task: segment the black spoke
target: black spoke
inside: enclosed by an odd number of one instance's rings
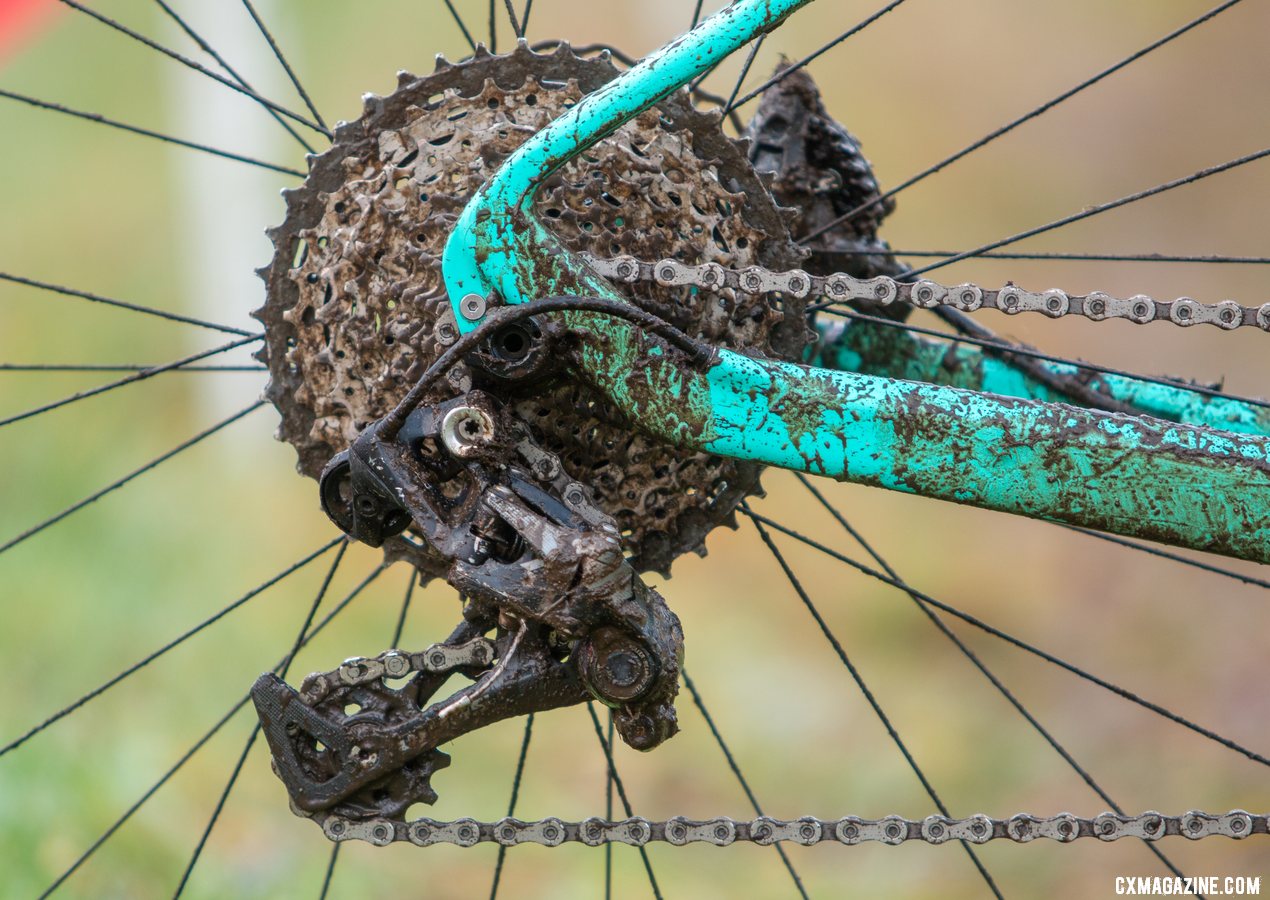
[[[320,892],[319,900],[326,900],[332,881],[336,865],[338,861],[342,842],[335,842],[332,847]]]
[[[942,815],[949,818],[950,812],[884,711],[879,702],[817,608],[756,514],[752,513],[743,502],[741,508],[751,519],[762,541],[773,556],[792,587],[847,670],[876,716],[896,746],[928,796]],[[961,844],[993,895],[999,899],[1003,896],[971,845],[963,840]]]
[[[226,724],[247,704],[249,697],[243,697],[178,759],[176,763],[170,768],[99,837],[65,870],[60,874],[54,882],[39,895],[39,900],[43,900],[53,893],[76,871],[165,784]]]
[[[85,300],[173,321],[196,326],[224,333],[245,336],[252,336],[252,332],[235,327],[215,323],[141,305],[102,296],[97,294],[8,273],[0,272],[0,280],[35,288],[44,291]]]
[[[1021,125],[1041,115],[1160,47],[1165,45],[1242,0],[1228,0],[1213,9],[1037,107],[904,181],[879,196],[844,213],[800,239],[799,243],[806,243],[932,175],[1010,132]]]
[[[174,892],[174,900],[180,897],[214,829],[245,764],[247,758],[262,728],[258,721],[253,728],[233,768],[230,776],[216,803],[209,821],[200,838]],[[290,651],[284,659],[279,677],[285,679],[291,665],[303,644],[319,607],[343,559],[349,545],[348,540],[342,541],[329,569],[313,601],[308,610]],[[372,582],[383,571],[381,566],[375,570],[354,589],[354,596]]]
[[[316,122],[327,136],[332,136],[324,120],[273,36],[257,12],[250,0],[242,0],[243,4],[260,32],[266,40],[279,63]]]
[[[27,529],[0,545],[0,554],[19,544],[96,501],[102,497],[122,487],[141,475],[153,469],[187,449],[197,444],[264,405],[264,401],[258,401],[199,433],[117,480],[66,508],[49,518]]]
[[[976,258],[1043,261],[1143,262],[1148,263],[1237,264],[1250,264],[1263,265],[1270,264],[1270,257],[1225,255],[1173,255],[1153,253],[1121,254],[1070,252],[989,252],[978,253]],[[943,258],[958,255],[967,251],[939,250],[910,250],[888,249],[885,253],[899,257],[918,257]],[[837,250],[833,253],[846,256],[880,256],[877,250]]]
[[[623,783],[616,769],[613,757],[611,740],[606,739],[600,720],[595,710],[593,701],[587,700],[587,707],[597,737],[605,757],[609,776],[613,782],[627,818],[633,817],[634,813]],[[645,845],[639,845],[638,849],[649,881],[650,887],[656,900],[663,900]]]
[[[155,0],[158,6],[206,53],[213,58],[228,75],[245,88],[255,91],[249,82],[238,72],[164,0]],[[315,148],[288,122],[275,110],[266,108],[269,114],[309,153],[316,153]]]
[[[1108,793],[999,678],[935,611],[929,608],[872,545],[816,487],[805,474],[795,473],[796,477],[814,498],[890,577],[905,586],[900,589],[910,597],[918,608],[928,619],[989,682],[1090,789],[1117,814],[1124,815],[1124,810]],[[1145,844],[1171,872],[1179,877],[1184,877],[1181,872],[1152,841]]]
[[[170,49],[165,47],[116,21],[74,0],[59,0],[64,4],[137,41],[228,87],[237,92],[249,97],[265,107],[275,111],[303,125],[330,137],[329,133],[319,125],[265,98],[254,91],[245,87]]]
[[[1205,571],[1235,580],[1250,585],[1270,589],[1270,581],[1258,578],[1168,551],[1164,549],[1123,538],[1119,536],[1067,524],[1055,522],[1055,524],[1072,531],[1161,558],[1167,559]]]
[[[83,399],[101,394],[119,387],[147,379],[163,372],[179,368],[187,364],[216,355],[259,340],[263,336],[258,335],[248,337],[165,364],[141,371],[112,382],[74,394],[29,410],[0,419],[0,427],[19,421],[33,417]]]
[[[886,14],[903,4],[906,0],[894,0],[865,19],[844,32],[817,50],[796,63],[788,66],[728,107],[728,112],[749,102],[771,87],[779,83],[795,72],[803,68],[829,50],[868,27]]]
[[[188,760],[218,732],[240,710],[250,701],[250,694],[246,694],[235,703],[227,713],[184,754],[80,856],[39,896],[41,900],[53,893],[66,879],[78,869],[166,783],[181,769]],[[320,622],[304,640],[302,647],[313,639],[350,604],[357,594],[349,595]],[[276,673],[282,669],[289,657],[284,657],[271,669]]]
[[[16,749],[38,734],[170,651],[222,619],[227,615],[325,553],[345,538],[340,537],[325,544],[252,589],[219,611],[146,656],[52,715],[17,738],[0,748],[0,757]]]
[[[841,562],[874,579],[912,593],[923,602],[973,626],[978,629],[1106,690],[1262,765],[1270,766],[1269,758],[1134,693],[1033,645],[974,616],[918,590],[909,587],[889,576],[756,512],[745,511],[750,518]]]
[[[527,755],[531,741],[534,718],[534,714],[530,712],[527,716],[521,745],[512,785],[508,807],[507,818],[514,816],[519,796]],[[500,883],[506,855],[506,845],[500,844],[494,871],[490,895],[490,900],[496,900]]]
[[[153,368],[154,364],[27,364],[0,363],[0,372],[28,373],[32,372],[53,373],[94,373],[117,372],[138,372]],[[235,365],[206,365],[204,366],[186,366],[171,371],[181,373],[234,372],[262,372],[267,370],[265,366]]]
[[[461,31],[470,48],[475,52],[476,44],[471,34],[458,11],[453,4],[452,0],[442,0]]]
[[[606,765],[605,774],[605,813],[606,821],[613,821],[614,800],[613,779],[612,770]],[[605,900],[611,900],[612,892],[612,864],[613,854],[612,842],[605,842]],[[612,746],[615,739],[615,720],[611,707],[607,712],[607,745]]]
[[[724,740],[694,683],[684,668],[681,672],[684,684],[725,758],[730,769],[742,788],[756,815],[765,816],[764,812],[735,758]],[[805,900],[809,898],[801,879],[780,842],[771,844],[776,850],[784,866],[789,873],[800,896]]]
[[[1079,212],[1046,223],[915,269],[909,275],[914,277],[1016,242],[1061,228],[1166,192],[1248,164],[1270,156],[1270,148],[1265,148],[1154,186],[1104,203],[1084,208]]]
[[[704,0],[696,0],[695,6],[690,26],[690,30],[695,28],[700,23],[703,4]]]
[[[945,332],[887,318],[860,313],[844,308],[835,308],[837,301],[828,301],[822,304],[814,304],[809,309],[822,309],[829,315],[895,328],[909,332],[977,346],[1014,355],[1053,362],[1103,374],[1116,376],[1144,383],[1154,384],[1218,399],[1228,400],[1259,408],[1270,409],[1270,401],[1226,393],[1219,389],[1163,377],[1142,375],[1115,368],[1047,353],[1001,339],[978,338],[970,335]]]
[[[736,81],[733,89],[727,100],[723,105],[725,110],[730,111],[734,108],[738,94],[768,33],[764,32],[753,42]]]
[[[509,20],[516,38],[523,37],[522,27],[517,19],[513,5],[512,0],[503,0]]]
[[[528,23],[534,0],[526,0],[525,6],[521,18],[521,36],[524,37],[527,32]]]
[[[410,605],[418,574],[416,569],[410,567],[409,571],[407,588],[390,644],[390,648],[398,648]]]
[[[497,48],[496,8],[496,0],[489,0],[488,7],[489,50],[493,53],[497,53]]]
[[[200,151],[211,155],[300,178],[304,178],[304,173],[296,169],[267,162],[251,157],[179,138],[105,117],[99,114],[72,109],[63,105],[0,89],[0,96],[38,108],[57,112],[170,144]]]

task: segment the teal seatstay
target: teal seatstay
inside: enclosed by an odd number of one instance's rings
[[[990,508],[1270,562],[1270,441],[1264,433],[1245,435],[934,385],[755,359],[722,349],[704,374],[666,355],[660,342],[625,322],[588,313],[571,313],[568,320],[594,337],[583,350],[581,375],[596,385],[640,427],[678,446]],[[461,331],[471,331],[481,320],[466,320],[459,305],[466,294],[492,295],[514,305],[549,295],[589,295],[622,300],[622,296],[559,243],[530,211],[536,189],[555,169],[810,0],[740,0],[582,101],[522,145],[466,206],[444,250],[444,276]]]

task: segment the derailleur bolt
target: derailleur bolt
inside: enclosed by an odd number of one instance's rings
[[[487,307],[486,299],[477,293],[471,293],[464,296],[460,302],[460,310],[465,319],[472,321],[482,318],[485,314]]]

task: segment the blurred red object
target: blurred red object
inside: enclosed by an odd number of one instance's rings
[[[57,0],[0,0],[0,65],[5,64],[24,46],[32,40],[52,18],[61,7]]]

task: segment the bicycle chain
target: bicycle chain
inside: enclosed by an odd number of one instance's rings
[[[529,843],[552,847],[567,843],[582,843],[593,847],[616,842],[640,847],[654,841],[679,846],[701,842],[723,847],[740,841],[768,845],[786,841],[807,846],[820,843],[858,844],[870,841],[893,845],[914,841],[937,845],[956,839],[976,844],[1002,839],[1024,844],[1040,838],[1066,843],[1091,836],[1108,843],[1128,836],[1153,841],[1171,835],[1196,840],[1219,835],[1235,839],[1267,833],[1267,816],[1236,810],[1223,814],[1191,811],[1176,817],[1150,811],[1131,817],[1109,812],[1088,819],[1065,813],[1043,818],[1021,813],[1005,820],[977,814],[960,820],[935,814],[919,821],[893,815],[875,821],[851,816],[838,819],[803,818],[785,821],[764,816],[743,822],[725,817],[697,821],[678,816],[661,822],[635,817],[610,822],[594,816],[577,823],[554,818],[526,821],[510,817],[489,823],[467,818],[445,821],[422,818],[409,822],[380,819],[357,821],[333,815],[322,821],[323,833],[332,841],[360,840],[379,846],[405,841],[420,847],[446,843],[468,848],[482,842],[510,846]]]
[[[774,272],[756,266],[734,271],[715,263],[689,266],[671,258],[648,263],[626,255],[602,259],[583,253],[584,260],[602,276],[618,282],[651,282],[664,286],[690,286],[712,291],[728,288],[749,294],[780,293],[799,298],[818,295],[830,303],[857,301],[884,306],[900,302],[923,310],[945,305],[968,313],[985,307],[1009,314],[1037,311],[1054,319],[1075,314],[1094,321],[1122,319],[1139,324],[1165,320],[1184,327],[1208,323],[1226,330],[1252,325],[1270,332],[1270,301],[1258,307],[1244,306],[1230,299],[1207,305],[1186,296],[1166,302],[1141,294],[1122,299],[1097,291],[1081,296],[1054,289],[1034,293],[1010,284],[995,290],[972,284],[945,285],[924,279],[906,283],[884,275],[863,280],[841,272],[820,277],[801,270]]]
[[[552,847],[569,842],[595,847],[611,842],[639,846],[658,841],[677,846],[698,842],[724,846],[743,841],[764,845],[789,842],[807,846],[824,842],[852,845],[870,841],[893,845],[911,841],[938,844],[957,839],[979,844],[998,839],[1024,843],[1042,838],[1064,843],[1091,837],[1107,842],[1130,836],[1152,841],[1171,835],[1196,840],[1219,835],[1234,839],[1270,833],[1270,816],[1235,809],[1222,815],[1192,810],[1176,817],[1149,810],[1133,817],[1109,812],[1088,819],[1064,813],[1047,817],[1019,814],[1004,820],[977,814],[960,820],[935,814],[919,821],[894,815],[875,820],[849,816],[838,819],[802,818],[786,821],[765,816],[739,821],[728,817],[694,820],[679,816],[658,822],[637,816],[611,822],[594,816],[581,821],[566,821],[553,817],[530,821],[509,817],[487,823],[466,817],[445,822],[429,818],[406,821],[377,818],[357,820],[334,814],[313,814],[330,841],[358,840],[381,846],[403,841],[420,847],[448,843],[466,848],[482,842],[509,846],[530,843]],[[322,696],[333,681],[350,686],[368,683],[384,677],[401,678],[418,671],[443,672],[462,667],[490,665],[496,652],[490,640],[479,637],[458,646],[435,644],[418,654],[391,650],[374,657],[351,657],[334,671],[308,676],[301,691],[310,697]]]

